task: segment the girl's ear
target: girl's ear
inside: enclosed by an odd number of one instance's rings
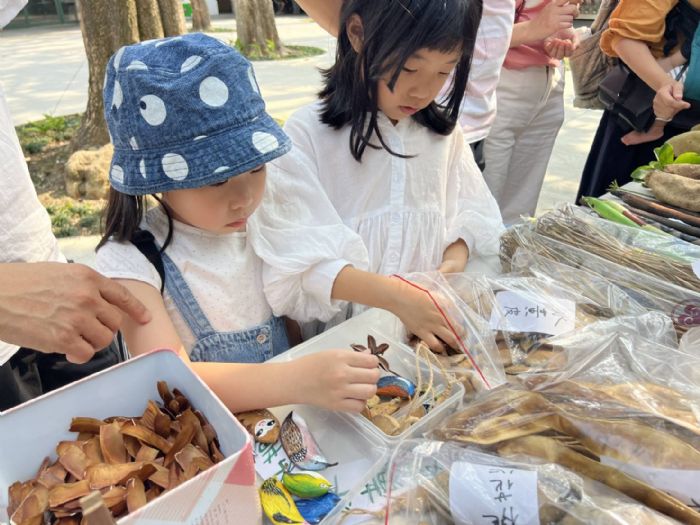
[[[353,14],[348,19],[346,25],[346,32],[349,40],[355,52],[360,53],[364,39],[364,33],[362,20],[359,15]]]

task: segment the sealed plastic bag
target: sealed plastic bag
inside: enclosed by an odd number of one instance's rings
[[[502,238],[501,262],[506,272],[512,270],[512,259],[518,248],[523,248],[542,257],[576,268],[614,283],[643,307],[660,311],[670,316],[674,323],[677,333],[681,335],[692,326],[700,326],[700,293],[672,284],[666,280],[643,273],[609,260],[600,257],[582,249],[537,233],[532,225],[525,224],[510,228]]]
[[[358,521],[356,512],[353,523],[369,523],[439,525],[477,525],[590,524],[670,524],[678,522],[661,514],[606,486],[553,463],[523,454],[515,454],[503,457],[450,443],[422,440],[405,441],[395,452],[388,470],[388,502],[385,508]]]
[[[525,374],[518,377],[519,385],[511,385],[489,393],[448,419],[434,433],[435,437],[483,447],[500,455],[524,454],[561,465],[581,475],[593,478],[661,512],[687,523],[700,523],[697,491],[700,484],[700,357],[647,341],[635,335],[633,326],[620,326],[606,332],[597,324],[585,329],[554,341],[563,348],[558,368]]]
[[[501,359],[507,374],[514,375],[528,370],[533,366],[538,367],[555,357],[558,349],[548,341],[553,336],[564,334],[598,321],[624,314],[643,315],[647,310],[606,280],[579,279],[576,284],[559,282],[546,275],[523,271],[521,275],[509,275],[497,277],[479,278],[469,275],[452,275],[447,277],[449,283],[460,297],[474,305],[479,315],[486,319],[495,333]]]
[[[406,280],[415,286],[430,293],[460,341],[460,347],[455,349],[447,348],[444,354],[435,357],[446,370],[455,375],[465,386],[467,395],[497,387],[506,381],[505,375],[496,344],[488,322],[470,308],[455,292],[440,272],[416,273],[405,276]]]
[[[564,204],[532,221],[531,226],[538,233],[631,269],[656,277],[666,282],[700,293],[700,278],[693,269],[693,263],[700,261],[700,247],[670,236],[618,224],[594,216],[586,209],[568,204]]]

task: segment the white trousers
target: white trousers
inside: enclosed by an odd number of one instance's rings
[[[521,215],[534,215],[543,181],[557,134],[564,120],[563,90],[564,86],[563,66],[558,68],[548,67],[533,67],[522,70],[502,69],[497,92],[497,114],[489,135],[484,144],[484,157],[486,165],[484,175],[485,180],[498,203],[505,224],[510,225],[518,221]]]

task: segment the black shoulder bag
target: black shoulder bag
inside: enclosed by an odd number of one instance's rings
[[[605,109],[617,117],[618,121],[623,127],[642,132],[647,131],[654,122],[653,102],[656,92],[625,64],[620,61],[605,77],[600,84],[598,96]],[[700,13],[684,0],[680,0],[676,7],[667,15],[664,52],[667,56],[678,41],[678,33],[684,34],[686,39],[682,51],[684,56],[689,59],[692,40],[700,18]],[[673,120],[673,124],[679,127],[688,129],[698,122],[698,114],[700,110],[700,101],[687,100],[691,103],[691,108],[677,114]],[[687,63],[678,75],[677,81],[687,69]]]

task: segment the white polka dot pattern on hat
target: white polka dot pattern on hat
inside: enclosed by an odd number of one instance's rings
[[[124,181],[124,172],[122,168],[118,165],[114,164],[116,165],[113,165],[110,172],[110,176],[115,182],[119,183],[123,183]]]
[[[260,91],[255,78],[252,66],[250,66],[248,70],[248,77],[251,85],[255,91],[260,95]]]
[[[138,144],[136,140],[136,137],[132,137],[129,139],[129,143],[132,149],[135,150],[135,151],[139,149]]]
[[[229,93],[226,84],[217,77],[210,76],[204,79],[199,86],[199,94],[202,101],[206,104],[212,107],[219,107],[223,105],[227,102]]]
[[[162,99],[154,95],[146,95],[140,99],[140,113],[147,123],[153,126],[161,125],[165,120],[167,113],[165,105]]]
[[[185,159],[180,155],[172,153],[164,154],[162,161],[162,166],[166,176],[177,181],[181,181],[185,179],[189,172],[189,167]]]
[[[216,174],[221,173],[227,171],[231,169],[229,166],[222,166],[213,171]]]
[[[147,71],[148,67],[141,61],[133,60],[126,69],[129,70],[143,70]]]
[[[275,150],[279,147],[279,143],[276,137],[268,133],[256,131],[252,136],[252,141],[253,145],[259,152],[263,154],[271,152]]]
[[[145,160],[143,159],[141,159],[139,163],[139,170],[143,178],[146,179],[147,177],[146,173]]]
[[[123,100],[123,95],[121,87],[118,81],[115,81],[113,93],[112,103],[112,107],[118,109],[121,107]]]
[[[186,59],[182,65],[180,71],[182,73],[188,72],[197,66],[201,61],[202,57],[197,55],[193,55]]]
[[[116,71],[119,67],[120,62],[125,50],[125,47],[121,47],[117,52],[114,58],[113,64]]]

